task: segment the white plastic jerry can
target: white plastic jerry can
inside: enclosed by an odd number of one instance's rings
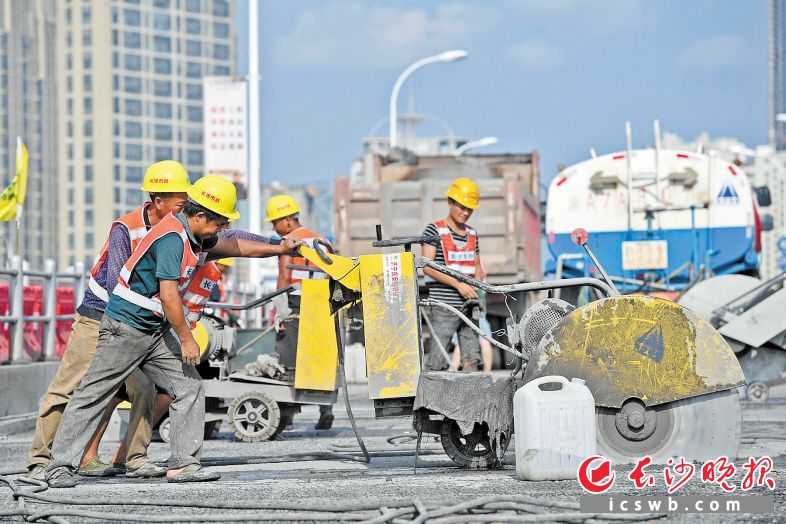
[[[575,378],[571,381],[562,376],[547,376],[533,380],[522,387],[514,394],[514,416],[516,471],[521,480],[567,480],[576,478],[579,465],[588,456],[596,454],[596,424],[594,398],[582,379]]]

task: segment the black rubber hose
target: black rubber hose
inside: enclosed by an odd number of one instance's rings
[[[347,413],[356,438],[365,458],[365,463],[370,463],[371,457],[366,447],[357,427],[351,407],[348,386],[345,373],[344,354],[344,344],[341,335],[337,317],[335,323],[336,339],[337,339],[340,376],[344,397],[344,401]]]

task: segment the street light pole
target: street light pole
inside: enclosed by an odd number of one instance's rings
[[[416,70],[431,63],[442,62],[448,63],[464,59],[468,56],[468,52],[461,50],[451,50],[419,60],[408,67],[401,74],[394,85],[391,95],[390,101],[389,142],[391,150],[397,146],[397,100],[400,89],[406,79]]]
[[[499,139],[494,136],[488,136],[480,139],[468,142],[459,147],[454,150],[453,155],[454,157],[458,157],[467,151],[471,149],[490,146],[498,143]]]
[[[250,0],[249,5],[249,18],[248,22],[249,32],[249,87],[249,130],[248,134],[249,146],[248,198],[249,210],[249,231],[256,234],[260,234],[262,225],[260,183],[260,133],[259,94],[260,82],[259,63],[258,4],[256,0]],[[261,271],[259,260],[249,258],[249,279],[256,297],[260,291]],[[254,325],[259,325],[256,318]]]

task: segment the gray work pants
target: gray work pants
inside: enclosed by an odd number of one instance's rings
[[[436,333],[431,333],[432,337],[437,337],[447,351],[453,335],[457,333],[458,343],[460,348],[462,364],[471,361],[479,362],[480,356],[479,335],[457,316],[451,312],[437,307],[431,307],[427,313]],[[439,371],[448,369],[448,365],[435,340],[429,340],[429,350],[425,355],[425,367],[427,371]],[[469,311],[461,310],[465,315],[469,316]],[[424,330],[429,329],[424,326]]]
[[[172,334],[168,326],[157,333],[147,334],[105,315],[101,320],[98,347],[85,376],[64,411],[52,449],[52,460],[47,470],[63,466],[75,469],[89,439],[94,433],[106,406],[127,377],[138,367],[160,388],[166,391],[173,399],[169,409],[171,422],[170,439],[171,454],[169,462],[169,469],[181,468],[191,464],[198,464],[201,456],[204,432],[204,386],[194,366],[185,364],[181,360],[179,342]]]

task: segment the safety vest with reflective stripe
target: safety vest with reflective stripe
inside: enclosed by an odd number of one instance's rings
[[[301,282],[305,279],[323,279],[327,276],[321,272],[316,272],[312,273],[305,270],[298,270],[292,269],[290,277],[290,284],[295,288],[291,295],[301,295]],[[313,247],[313,242],[316,238],[328,243],[326,238],[304,227],[301,227],[289,233],[285,238],[294,238],[302,240]],[[304,258],[299,256],[293,256],[292,265],[310,267],[315,267]]]
[[[109,239],[112,231],[116,226],[121,225],[125,226],[129,235],[131,249],[132,253],[146,235],[148,231],[145,221],[145,214],[151,202],[147,202],[135,210],[124,215],[114,221],[110,228],[110,233],[107,237],[104,244],[95,260],[94,264],[90,271],[90,276],[88,284],[89,289],[100,299],[105,302],[108,302],[109,298],[108,290],[101,286],[96,279],[96,277],[101,269],[106,263],[108,257]]]
[[[213,289],[220,281],[222,274],[215,262],[210,261],[196,269],[190,283],[182,296],[183,303],[187,311],[186,317],[191,324],[192,330],[197,322],[201,317],[202,311],[209,300]]]
[[[445,265],[451,269],[458,271],[466,275],[475,277],[475,267],[477,239],[477,234],[475,230],[469,226],[465,226],[467,230],[467,240],[462,248],[457,246],[453,239],[452,231],[444,220],[433,222],[441,238],[441,245],[445,260]],[[425,282],[434,282],[434,279],[426,275]]]
[[[157,240],[168,234],[177,233],[183,243],[183,256],[181,262],[178,290],[182,298],[188,288],[198,265],[205,260],[206,253],[194,252],[191,246],[186,230],[178,218],[173,214],[169,214],[150,230],[122,268],[115,287],[113,293],[129,302],[163,317],[164,315],[163,308],[159,296],[147,297],[130,289],[129,281],[134,269],[153,244]]]

